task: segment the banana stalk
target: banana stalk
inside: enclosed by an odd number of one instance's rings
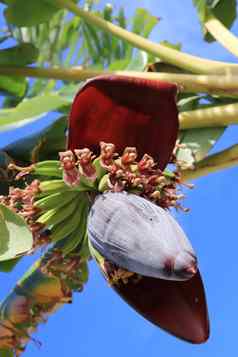
[[[86,283],[88,275],[86,259],[82,259],[78,250],[76,249],[65,257],[62,253],[62,250],[55,247],[33,266],[17,284],[10,294],[2,303],[0,309],[0,351],[3,351],[11,356],[19,356],[25,349],[26,343],[30,340],[36,341],[31,338],[30,334],[36,330],[39,323],[46,321],[46,318],[64,304],[72,302],[72,291],[82,291],[84,283]]]

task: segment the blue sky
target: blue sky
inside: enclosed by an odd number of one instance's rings
[[[51,317],[46,325],[41,325],[36,336],[43,344],[40,350],[32,343],[28,346],[25,357],[36,357],[40,356],[49,357],[55,356],[60,357],[78,356],[89,357],[96,355],[106,357],[132,356],[141,357],[147,355],[151,357],[156,357],[162,354],[195,357],[200,356],[207,357],[214,356],[218,357],[233,356],[238,347],[236,343],[238,312],[236,308],[238,295],[237,278],[237,257],[238,245],[236,224],[238,168],[233,168],[195,181],[195,189],[187,193],[186,206],[191,207],[191,212],[187,214],[179,214],[179,220],[196,250],[206,290],[211,324],[211,336],[207,344],[196,346],[188,344],[168,335],[139,316],[116,295],[107,285],[94,263],[90,263],[90,279],[83,294],[75,294],[73,305],[64,306],[58,313]],[[183,50],[201,56],[229,61],[236,60],[217,44],[207,44],[202,41],[202,37],[196,13],[192,5],[192,0],[155,0],[139,1],[113,0],[116,8],[120,4],[125,5],[130,16],[136,6],[145,7],[162,20],[153,32],[152,38],[156,41],[166,40],[176,43],[183,42]],[[11,275],[1,274],[1,281],[0,298],[3,298],[29,265],[30,259],[26,259]],[[238,127],[233,127],[228,129],[214,149],[219,150],[237,142],[238,134]],[[233,28],[234,33],[238,34],[238,23]]]

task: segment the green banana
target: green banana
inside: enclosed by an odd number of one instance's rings
[[[81,196],[81,200],[80,198],[77,206],[71,216],[67,218],[67,219],[53,227],[51,231],[51,240],[54,241],[58,241],[67,237],[76,230],[78,225],[81,218],[82,212],[87,212],[88,210],[88,201],[86,197],[87,196]]]
[[[103,168],[101,164],[101,160],[99,156],[98,158],[96,158],[93,162],[93,166],[95,167],[97,176],[97,180],[100,180],[108,171],[104,168]]]
[[[42,176],[49,176],[62,177],[62,169],[60,165],[60,162],[56,160],[47,160],[49,161],[44,161],[34,164],[34,174]]]
[[[48,221],[56,214],[57,214],[58,209],[52,209],[47,211],[38,218],[37,222],[47,225],[48,225]]]
[[[80,256],[84,259],[88,260],[91,256],[91,254],[89,248],[89,241],[87,231],[86,229],[82,242],[82,243],[80,247]]]
[[[86,178],[87,177],[82,176],[80,177],[80,181],[79,185],[75,186],[73,189],[78,192],[92,191],[96,188],[95,187],[94,183]]]
[[[103,192],[107,190],[108,190],[109,186],[108,188],[108,184],[109,174],[107,174],[103,176],[100,181],[98,185],[98,190],[99,192]]]
[[[46,181],[42,181],[40,184],[40,189],[41,193],[38,194],[37,197],[40,197],[49,195],[57,192],[61,192],[70,190],[70,188],[65,184],[63,180],[48,180]]]
[[[53,194],[47,196],[40,199],[35,202],[34,201],[34,205],[42,210],[49,210],[55,208],[59,208],[67,204],[71,201],[73,200],[73,198],[78,194],[73,191],[67,191],[63,192],[57,192]]]
[[[70,203],[66,204],[62,207],[59,208],[59,207],[51,209],[47,211],[42,215],[38,218],[37,222],[42,223],[49,227],[52,226],[56,225],[65,220],[69,218],[73,213],[78,205],[78,197],[76,196]]]
[[[78,214],[80,217],[79,223],[75,230],[66,238],[60,241],[56,244],[57,248],[58,248],[62,251],[64,255],[68,255],[70,253],[74,250],[79,246],[81,247],[85,235],[87,224],[87,211],[85,215],[82,210],[79,209]],[[81,210],[81,215],[80,213]]]

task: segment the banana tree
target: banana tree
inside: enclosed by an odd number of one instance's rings
[[[169,212],[171,208],[186,211],[181,202],[184,196],[181,188],[193,186],[187,181],[236,165],[238,161],[238,146],[234,145],[221,152],[207,155],[229,125],[237,124],[238,103],[237,64],[215,61],[186,54],[169,43],[156,44],[147,38],[159,20],[144,9],[138,9],[129,28],[122,8],[116,15],[109,4],[100,12],[94,10],[94,1],[87,1],[80,6],[73,0],[45,0],[37,1],[4,1],[7,29],[3,30],[2,41],[15,40],[15,45],[0,51],[0,86],[5,96],[0,114],[0,128],[2,132],[35,123],[43,126],[38,132],[4,145],[0,154],[1,174],[0,219],[0,270],[6,273],[12,271],[19,261],[43,248],[46,252],[23,277],[2,303],[0,309],[0,349],[3,356],[17,356],[23,353],[36,328],[61,306],[72,301],[73,292],[82,292],[88,278],[88,261],[93,258],[110,286],[130,305],[145,318],[176,337],[196,344],[205,342],[209,337],[209,319],[205,293],[196,254],[184,232]],[[214,38],[236,55],[237,40],[228,29],[234,20],[222,16],[227,13],[225,1],[207,2],[194,0],[208,40]],[[52,113],[51,120],[46,121],[46,113]]]

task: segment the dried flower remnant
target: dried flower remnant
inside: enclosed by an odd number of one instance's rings
[[[66,184],[71,187],[75,187],[75,186],[79,185],[80,179],[80,174],[78,169],[76,165],[75,157],[72,151],[68,150],[69,151],[61,152],[59,153],[61,165],[63,169],[63,179]]]
[[[86,262],[82,261],[79,255],[72,254],[64,258],[59,251],[51,250],[32,271],[32,274],[22,279],[1,306],[0,339],[0,348],[8,348],[13,350],[16,356],[19,356],[25,349],[26,344],[30,339],[37,342],[29,336],[35,331],[40,323],[45,323],[49,315],[51,314],[63,304],[72,302],[72,291],[81,292],[84,284],[87,280],[87,273]]]
[[[151,156],[145,154],[141,160],[137,162],[136,159],[136,148],[126,148],[121,157],[116,157],[110,161],[110,164],[107,169],[108,173],[107,189],[114,192],[131,191],[154,202],[164,208],[174,207],[180,209],[185,210],[179,202],[185,196],[178,191],[178,187],[183,184],[180,179],[179,169],[177,169],[173,172],[168,171],[162,172],[158,167],[158,165]],[[129,150],[131,156],[128,163],[128,154]]]
[[[141,276],[134,272],[129,271],[125,269],[123,269],[114,264],[110,261],[104,259],[103,264],[100,265],[101,269],[103,272],[108,282],[111,286],[115,285],[128,284],[129,281],[133,281],[134,283],[138,282],[141,278]]]
[[[115,153],[115,145],[111,143],[106,143],[102,141],[100,143],[100,162],[102,167],[108,170],[113,163],[113,160],[118,154]]]
[[[97,177],[95,168],[93,165],[93,160],[95,157],[91,151],[87,148],[83,148],[85,149],[75,149],[74,152],[76,156],[78,159],[78,164],[80,173],[84,176],[91,181],[95,181]]]
[[[10,187],[8,196],[0,196],[0,202],[22,217],[26,222],[30,229],[33,235],[34,245],[33,250],[40,246],[49,243],[49,235],[46,229],[45,225],[36,222],[40,212],[40,209],[34,205],[34,201],[36,197],[40,192],[40,180],[33,180],[31,183],[26,185],[24,189]]]
[[[135,161],[137,157],[137,151],[135,147],[127,147],[126,149],[125,147],[123,154],[121,158],[121,164],[124,166],[132,165]]]
[[[46,274],[51,277],[55,277],[60,279],[61,283],[64,288],[65,294],[71,295],[72,290],[74,291],[81,292],[83,288],[83,283],[87,282],[87,265],[86,261],[81,258],[79,254],[73,253],[66,255],[65,256],[60,249],[54,248],[47,254],[45,256],[42,260],[40,268],[42,273]]]

